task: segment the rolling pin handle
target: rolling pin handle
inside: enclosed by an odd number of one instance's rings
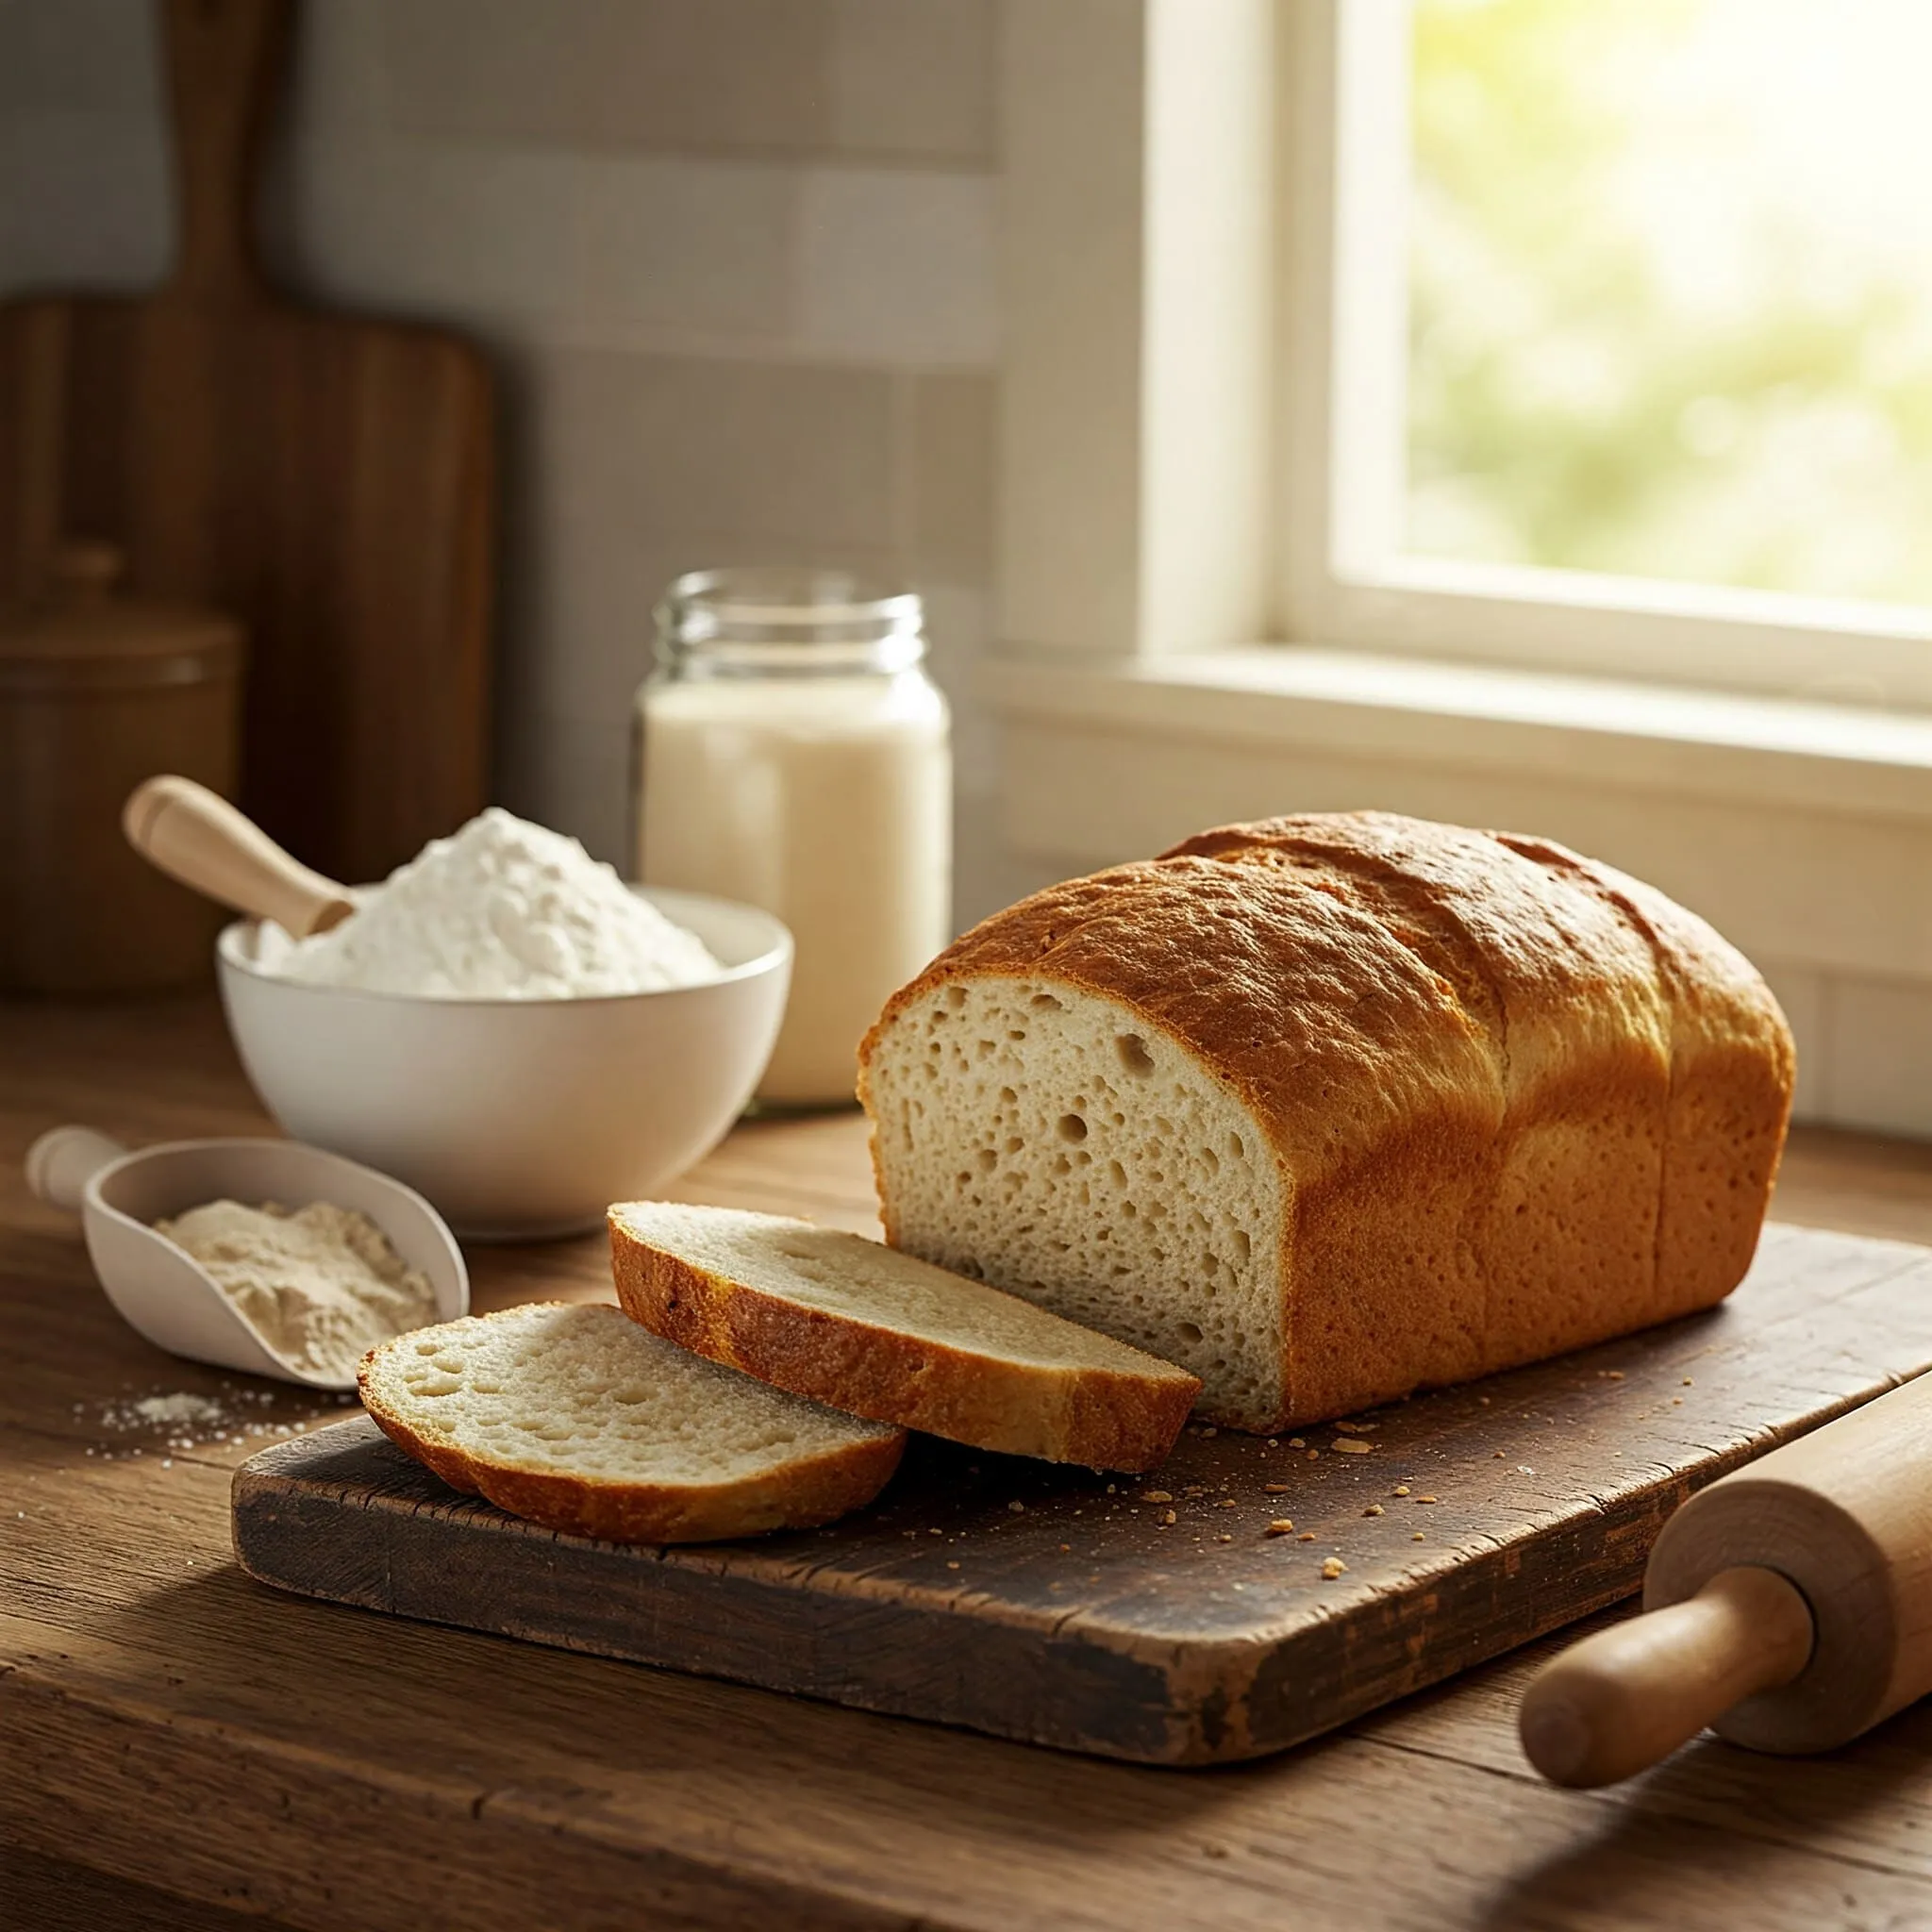
[[[1718,1573],[1695,1596],[1599,1632],[1568,1648],[1541,1669],[1524,1693],[1518,1724],[1524,1751],[1537,1771],[1556,1784],[1591,1789],[1618,1781],[1654,1765],[1750,1695],[1791,1682],[1809,1662],[1815,1636],[1813,1617],[1804,1596],[1784,1577],[1770,1569],[1743,1565]]]
[[[93,1175],[129,1152],[125,1145],[97,1131],[81,1125],[65,1125],[43,1132],[28,1148],[25,1161],[25,1175],[29,1190],[40,1201],[75,1214],[82,1208],[85,1187]]]

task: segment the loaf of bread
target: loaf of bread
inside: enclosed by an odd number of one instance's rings
[[[1368,813],[1286,818],[1203,833],[1159,858],[1053,887],[980,924],[891,999],[859,1053],[887,1238],[908,1252],[1008,1289],[1191,1370],[1202,1378],[1201,1414],[1246,1429],[1271,1431],[1557,1353],[1715,1304],[1741,1279],[1755,1248],[1787,1125],[1795,1059],[1784,1016],[1755,969],[1705,923],[1641,883],[1548,841]]]

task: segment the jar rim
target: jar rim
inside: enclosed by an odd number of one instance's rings
[[[889,625],[894,629],[920,623],[923,603],[918,593],[904,586],[852,571],[805,566],[736,566],[691,571],[679,575],[666,588],[658,611],[692,621],[732,626],[750,625],[776,628],[810,627],[818,630],[833,625]]]
[[[715,568],[686,573],[668,585],[655,611],[658,656],[666,663],[701,661],[707,670],[720,674],[858,670],[888,673],[908,668],[924,655],[923,601],[918,593],[901,585],[839,569],[779,566]]]

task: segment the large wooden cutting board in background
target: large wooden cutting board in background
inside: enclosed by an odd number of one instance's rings
[[[1721,1309],[1560,1359],[1390,1407],[1365,1437],[1309,1427],[1303,1446],[1191,1429],[1157,1477],[1121,1481],[919,1440],[878,1504],[822,1531],[659,1552],[552,1535],[449,1490],[359,1419],[262,1451],[236,1474],[235,1549],[249,1573],[281,1588],[374,1609],[724,1677],[1080,1751],[1169,1765],[1217,1763],[1283,1749],[1634,1593],[1661,1523],[1694,1488],[1932,1365],[1932,1250],[1772,1225],[1748,1280]],[[1265,1534],[1283,1516],[1293,1535]]]
[[[174,116],[180,251],[172,279],[144,297],[49,296],[0,306],[0,600],[33,590],[57,537],[102,537],[125,546],[136,590],[196,597],[240,615],[251,630],[241,802],[277,838],[320,870],[355,882],[377,877],[481,807],[487,782],[493,416],[490,374],[475,348],[444,331],[325,311],[273,289],[258,266],[249,228],[258,164],[291,28],[291,0],[166,0],[163,16]]]

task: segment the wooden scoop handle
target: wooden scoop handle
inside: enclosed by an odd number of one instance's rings
[[[1541,1774],[1560,1785],[1585,1789],[1616,1782],[1656,1763],[1746,1698],[1790,1682],[1807,1665],[1814,1642],[1814,1621],[1804,1595],[1775,1571],[1744,1565],[1719,1572],[1695,1596],[1593,1634],[1553,1658],[1528,1685],[1520,1709],[1519,1729],[1524,1753]]]
[[[331,929],[356,909],[344,888],[299,864],[231,804],[194,781],[176,775],[161,775],[144,781],[127,799],[122,822],[130,844],[157,868],[216,901],[259,918],[272,919],[297,939]]]

